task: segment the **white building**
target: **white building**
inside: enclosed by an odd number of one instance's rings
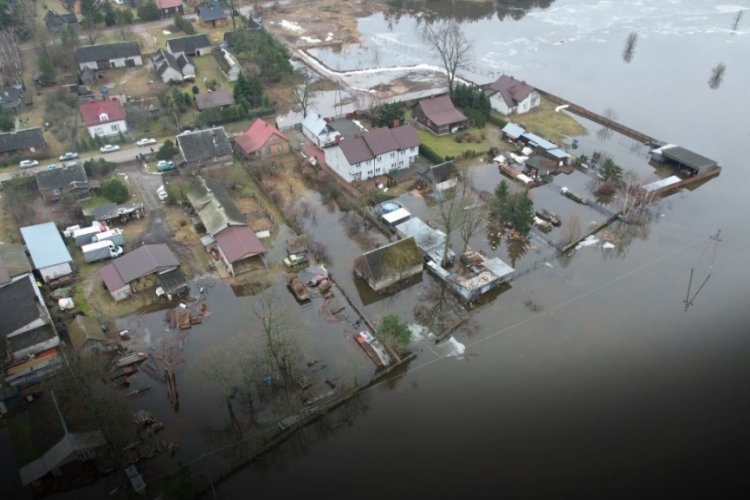
[[[381,128],[368,131],[352,139],[340,140],[333,146],[324,149],[326,164],[330,167],[340,176],[349,182],[357,180],[364,180],[408,168],[418,156],[420,141],[412,125],[405,125],[393,129]]]
[[[39,272],[46,283],[55,279],[69,275],[73,272],[71,265],[72,259],[58,229],[54,222],[49,222],[30,226],[22,227],[20,231],[34,266]]]
[[[100,70],[112,68],[116,68],[140,66],[143,64],[140,48],[137,42],[131,41],[129,42],[119,42],[107,44],[102,44],[82,46],[75,49],[75,57],[80,69],[89,68],[96,70]]]
[[[489,85],[488,90],[493,93],[490,97],[491,108],[505,115],[516,114],[523,114],[540,105],[541,99],[539,94],[534,87],[530,86],[524,81],[520,81],[511,76],[505,75],[501,75],[496,81]]]
[[[314,112],[309,110],[302,123],[302,127],[303,135],[319,148],[323,148],[335,144],[337,138],[342,135],[332,128],[329,123]]]
[[[165,49],[159,49],[152,58],[155,73],[157,74],[164,83],[190,81],[194,80],[196,75],[196,69],[193,63],[185,53],[180,53],[176,56]]]
[[[116,99],[108,99],[83,103],[79,107],[82,120],[88,131],[91,137],[117,135],[128,131],[126,120],[126,113],[120,101]]]

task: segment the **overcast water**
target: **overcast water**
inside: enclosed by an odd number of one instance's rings
[[[465,351],[433,349],[424,343],[407,376],[369,390],[361,397],[366,410],[325,438],[311,429],[217,488],[217,498],[237,498],[244,491],[256,498],[385,498],[736,498],[749,493],[750,341],[748,333],[750,297],[747,148],[750,137],[748,89],[750,85],[750,15],[746,12],[737,32],[730,30],[736,11],[750,7],[747,2],[557,0],[547,9],[534,9],[518,21],[489,18],[466,23],[463,30],[475,45],[473,76],[489,81],[504,71],[601,113],[610,107],[622,123],[719,161],[723,174],[694,191],[679,192],[661,203],[659,216],[644,239],[637,239],[615,258],[596,248],[580,249],[569,263],[559,262],[514,280],[512,288],[475,313],[471,334],[454,339]],[[415,19],[404,16],[388,25],[382,14],[359,20],[366,46],[338,54],[319,51],[316,55],[334,69],[359,69],[382,65],[413,65],[435,60],[419,40]],[[721,61],[728,67],[721,87],[713,91],[707,83],[713,67]],[[634,59],[627,65],[621,56],[628,33],[639,33]],[[403,302],[397,298],[367,306],[375,317]],[[684,302],[691,268],[698,283],[708,280],[697,295],[694,282],[687,311]],[[709,238],[720,229],[720,243]]]

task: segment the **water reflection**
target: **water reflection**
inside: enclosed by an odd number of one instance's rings
[[[487,1],[465,0],[424,0],[402,1],[389,1],[391,8],[386,14],[386,19],[389,23],[398,21],[401,16],[405,14],[414,16],[418,19],[430,23],[441,20],[452,19],[460,22],[473,21],[495,17],[501,21],[506,19],[520,20],[532,9],[542,9],[550,7],[556,0],[501,0]]]

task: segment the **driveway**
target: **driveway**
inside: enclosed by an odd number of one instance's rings
[[[164,183],[160,174],[145,172],[140,164],[130,166],[117,168],[117,172],[127,176],[127,183],[132,191],[141,199],[143,203],[149,218],[149,225],[147,231],[142,235],[142,243],[165,243],[171,241],[171,232],[165,220],[164,213],[164,206],[157,196],[155,191]]]

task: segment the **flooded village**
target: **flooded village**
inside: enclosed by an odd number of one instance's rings
[[[119,41],[101,25],[102,40],[69,49],[73,68],[23,90],[34,99],[13,112],[19,126],[0,134],[0,302],[3,345],[0,416],[11,447],[15,491],[36,497],[199,498],[309,425],[318,423],[323,434],[354,423],[368,388],[397,383],[426,352],[462,357],[477,314],[497,309],[511,289],[529,291],[524,311],[536,315],[544,309],[532,292],[544,288],[545,274],[579,260],[624,258],[633,242],[647,237],[671,195],[690,196],[720,174],[723,167],[691,146],[633,129],[609,113],[599,113],[511,72],[478,75],[465,60],[454,75],[430,64],[440,46],[427,44],[424,67],[369,64],[353,70],[331,62],[366,58],[356,20],[388,7],[358,1],[336,13],[337,2],[267,2],[238,2],[237,12],[217,2],[156,0],[154,20],[141,7],[96,7],[129,13],[136,39]],[[55,10],[36,9],[34,21],[49,26],[97,16],[54,1]],[[60,102],[67,106],[66,131],[50,123]],[[465,40],[459,25],[435,21],[434,30],[459,26],[456,41]],[[75,80],[76,95],[61,89]]]

